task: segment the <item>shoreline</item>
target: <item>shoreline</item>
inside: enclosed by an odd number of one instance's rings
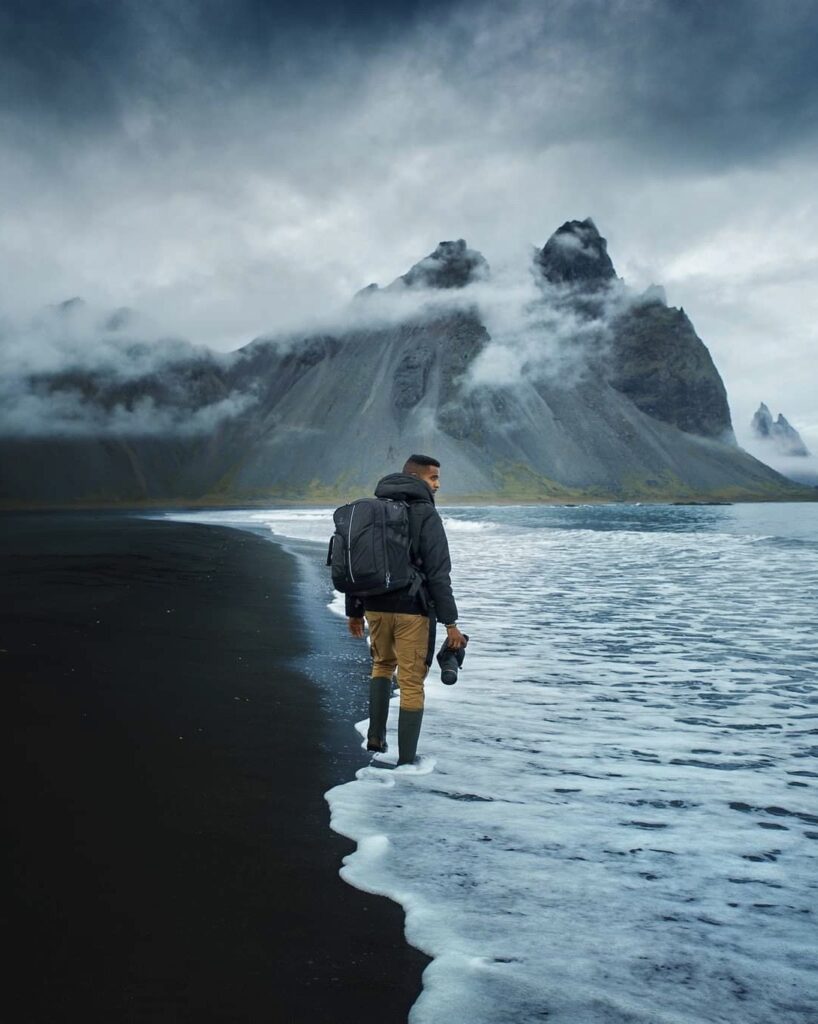
[[[396,903],[355,890],[340,878],[341,861],[356,845],[331,831],[325,793],[367,762],[353,726],[366,712],[360,653],[332,623],[299,618],[295,558],[271,539],[230,527],[150,520],[76,511],[4,517],[0,661],[12,700],[9,743],[16,766],[11,818],[15,897],[9,921],[17,950],[12,1000],[22,1011],[16,1019],[110,1021],[310,1020],[340,1022],[374,1016],[387,1022],[403,1021],[421,990],[420,976],[429,959],[405,943],[403,911]],[[317,656],[320,687],[302,667]]]
[[[200,499],[131,499],[119,501],[78,501],[60,504],[39,504],[0,499],[0,515],[66,513],[119,513],[123,514],[165,510],[169,512],[282,508],[305,509],[334,507],[362,496],[363,491],[352,495],[330,496],[312,499],[279,497],[238,499],[218,502],[210,496]],[[472,508],[519,507],[645,506],[783,504],[802,504],[818,502],[818,487],[803,485],[804,493],[788,497],[780,495],[729,496],[725,497],[701,495],[694,497],[672,495],[654,496],[610,497],[543,498],[487,496],[483,497],[443,497],[440,507]]]

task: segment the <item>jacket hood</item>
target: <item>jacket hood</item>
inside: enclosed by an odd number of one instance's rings
[[[416,501],[424,501],[434,504],[434,495],[431,489],[424,481],[417,477],[401,473],[393,473],[382,478],[378,483],[375,490],[375,497],[411,502]]]

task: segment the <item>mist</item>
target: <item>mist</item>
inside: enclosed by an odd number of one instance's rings
[[[225,420],[239,415],[258,401],[254,388],[215,397],[210,379],[229,363],[229,356],[179,338],[164,337],[150,320],[129,309],[98,310],[76,299],[43,310],[28,322],[16,323],[7,319],[0,327],[0,434],[12,437],[188,437],[209,433]]]
[[[165,349],[171,337],[226,353],[261,335],[302,335],[343,315],[351,295],[371,281],[390,282],[443,239],[464,237],[487,257],[497,275],[567,219],[592,215],[608,239],[614,262],[635,292],[662,282],[672,305],[684,305],[724,377],[736,422],[747,420],[763,396],[780,405],[795,422],[816,423],[817,213],[813,195],[818,84],[813,57],[818,36],[814,4],[796,1],[781,9],[750,0],[713,5],[625,0],[507,5],[432,3],[351,9],[312,4],[287,13],[260,3],[52,3],[40,18],[23,3],[8,3],[1,21],[0,184],[14,199],[0,231],[0,318],[29,324],[43,308],[79,295],[95,310],[130,307],[157,327],[134,334]],[[493,366],[513,366],[531,331],[510,314],[490,329],[498,347]],[[53,358],[51,340],[26,334],[25,364]],[[99,353],[97,333],[87,331],[91,362]],[[2,366],[13,367],[20,351],[14,340]],[[71,360],[85,343],[78,335]]]
[[[227,354],[175,337],[165,337],[152,320],[127,307],[105,312],[76,299],[43,310],[28,323],[2,325],[0,336],[4,342],[0,359],[0,432],[8,436],[189,436],[208,432],[222,420],[242,414],[256,402],[255,387],[212,400],[196,392],[201,379],[228,374],[238,354],[251,354],[254,345]],[[536,263],[537,249],[522,245],[510,261],[491,268],[479,252],[466,251],[481,264],[465,287],[446,288],[424,285],[424,275],[440,265],[433,256],[423,257],[403,275],[381,288],[375,282],[345,302],[304,317],[298,328],[260,335],[255,341],[273,348],[282,356],[304,348],[321,336],[373,335],[373,345],[381,345],[382,333],[402,325],[444,318],[458,312],[476,316],[486,328],[490,339],[468,371],[465,388],[510,387],[532,378],[549,378],[567,387],[577,383],[592,361],[603,357],[611,335],[611,322],[640,298],[618,278],[591,298],[575,287],[549,283]]]
[[[804,457],[786,456],[777,453],[771,445],[758,442],[747,438],[740,439],[741,447],[760,461],[792,480],[812,486],[818,486],[818,457],[812,454]]]

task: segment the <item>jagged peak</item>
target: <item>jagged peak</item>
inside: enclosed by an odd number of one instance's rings
[[[638,305],[656,305],[667,306],[667,295],[664,287],[656,284],[650,284],[641,294],[636,301]]]
[[[434,251],[413,266],[384,289],[372,282],[354,294],[354,300],[365,300],[377,294],[391,293],[408,288],[458,289],[473,282],[486,279],[490,272],[489,264],[480,252],[469,248],[464,238],[440,242]]]
[[[463,238],[455,240],[441,241],[433,252],[417,263],[405,274],[396,280],[390,288],[401,282],[403,286],[412,288],[421,287],[447,289],[464,287],[472,282],[485,279],[489,273],[489,264],[480,252],[469,248]]]
[[[756,436],[765,438],[769,437],[771,429],[773,425],[773,418],[769,409],[765,403],[761,402],[753,417],[751,425],[752,429]]]
[[[799,433],[780,412],[774,421],[770,408],[762,401],[752,419],[751,426],[753,433],[758,439],[773,442],[780,454],[799,456],[809,456],[809,451],[801,438]]]
[[[535,261],[543,276],[552,283],[582,285],[588,290],[595,290],[606,285],[617,277],[613,264],[607,252],[607,240],[601,236],[593,220],[589,217],[582,221],[576,220],[567,221],[554,232],[542,248],[536,252]]]

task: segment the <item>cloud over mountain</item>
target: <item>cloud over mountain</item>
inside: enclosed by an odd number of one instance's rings
[[[48,303],[81,294],[96,308],[137,307],[174,335],[230,350],[262,332],[298,329],[312,316],[333,316],[367,281],[393,281],[436,239],[466,237],[496,268],[522,262],[567,210],[593,211],[617,246],[619,269],[638,291],[660,279],[673,302],[696,310],[744,423],[750,418],[775,345],[788,355],[776,360],[778,401],[803,423],[818,424],[813,384],[802,371],[815,346],[815,208],[810,185],[815,167],[818,17],[810,0],[774,5],[757,0],[677,4],[670,0],[532,3],[269,4],[265,2],[56,0],[45,7],[9,0],[0,13],[0,187],[15,198],[0,231],[0,313],[20,322]]]
[[[523,275],[493,274],[485,257],[462,240],[444,241],[386,288],[370,287],[350,300],[343,314],[316,331],[262,337],[232,354],[219,356],[174,343],[164,361],[146,362],[144,344],[103,335],[96,348],[98,361],[21,374],[0,415],[0,499],[37,501],[138,499],[244,501],[260,498],[342,498],[369,485],[411,450],[433,451],[446,463],[449,494],[462,497],[526,499],[721,496],[794,497],[796,488],[736,447],[724,385],[706,347],[683,311],[667,306],[658,290],[635,294],[617,275],[593,220],[565,222],[540,249],[531,250]],[[46,322],[69,328],[78,316],[114,335],[132,320],[129,315],[89,319],[86,307],[73,301],[52,311]]]

